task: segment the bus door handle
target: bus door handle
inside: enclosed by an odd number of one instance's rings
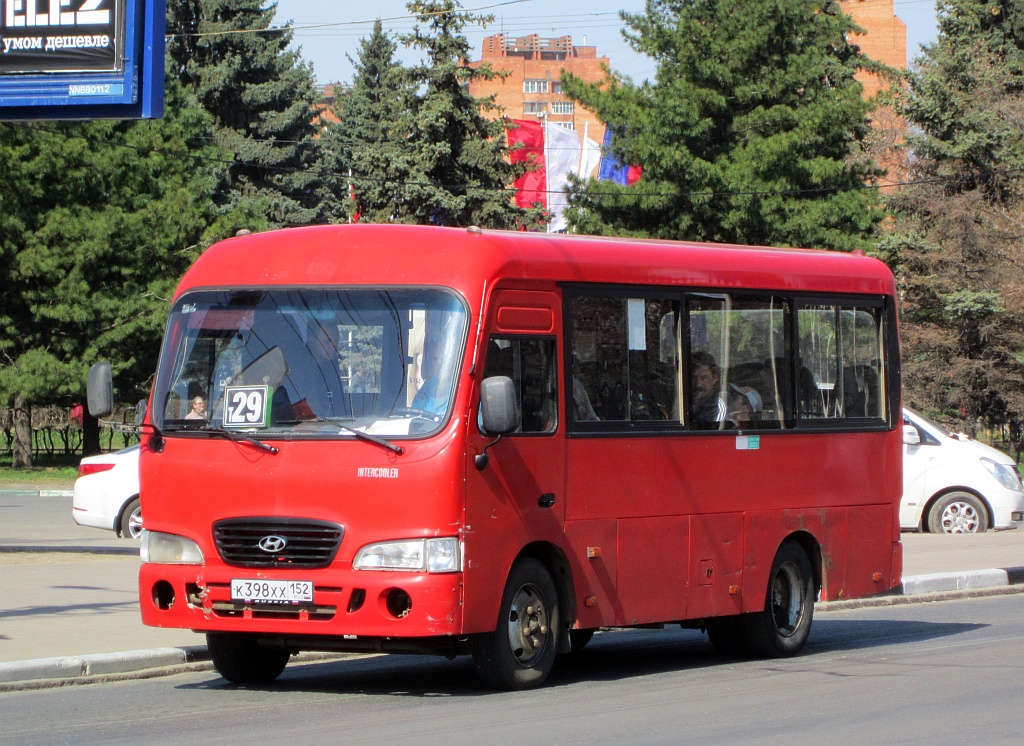
[[[545,493],[539,497],[538,502],[538,506],[542,508],[550,508],[555,505],[556,499],[554,493]]]

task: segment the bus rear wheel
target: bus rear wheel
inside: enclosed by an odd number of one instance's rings
[[[221,676],[232,683],[241,684],[263,684],[272,682],[279,676],[286,666],[290,656],[290,652],[261,646],[255,636],[242,633],[216,632],[208,632],[206,636],[208,649],[215,668]]]
[[[515,563],[511,571],[503,594],[497,628],[494,632],[480,635],[474,639],[473,656],[478,674],[486,685],[503,690],[524,690],[541,686],[551,671],[557,651],[561,614],[556,589],[549,573],[542,563],[532,558],[524,558]]]
[[[757,657],[772,658],[788,657],[798,654],[805,644],[812,624],[815,596],[815,582],[811,564],[804,549],[795,541],[785,541],[779,549],[772,567],[763,611],[745,614],[741,617],[743,628],[743,643],[749,653]]]

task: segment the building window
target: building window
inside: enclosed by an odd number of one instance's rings
[[[526,79],[523,84],[523,93],[550,93],[550,81],[545,79],[539,80]]]
[[[562,90],[561,81],[553,81],[551,85],[551,92],[557,94],[561,94]]]
[[[547,110],[547,102],[524,102],[524,114],[540,116],[546,114]]]
[[[571,115],[574,111],[574,102],[570,101],[557,101],[552,103],[552,113],[558,115]]]

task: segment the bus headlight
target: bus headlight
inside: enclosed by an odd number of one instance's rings
[[[367,570],[398,570],[436,573],[457,572],[462,570],[460,541],[457,537],[380,542],[365,546],[358,552],[353,563],[354,569]]]
[[[1012,491],[1021,491],[1022,487],[1020,478],[1016,471],[1005,465],[987,458],[979,459],[986,468],[1000,483],[1005,488]]]
[[[142,535],[140,553],[142,563],[161,564],[204,564],[204,558],[201,550],[195,542],[187,538],[175,535],[150,531],[144,531]]]

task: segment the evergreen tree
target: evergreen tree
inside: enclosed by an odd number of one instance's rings
[[[483,24],[492,19],[464,13],[455,0],[428,0],[407,5],[420,24],[402,42],[424,53],[425,61],[408,69],[407,84],[418,91],[403,118],[404,133],[398,129],[406,154],[407,177],[394,220],[408,223],[511,228],[530,218],[512,203],[509,188],[517,172],[508,161],[504,121],[487,119],[483,112],[496,108],[492,100],[471,97],[467,84],[475,78],[489,79],[497,74],[488,67],[470,68],[467,63],[471,49],[462,31],[468,23]]]
[[[406,80],[403,67],[394,58],[397,46],[383,31],[382,24],[379,19],[375,23],[371,36],[361,41],[357,60],[351,60],[355,70],[351,87],[337,96],[334,111],[338,121],[328,125],[324,135],[327,149],[336,153],[337,163],[336,170],[341,172],[346,189],[351,188],[350,198],[345,201],[346,217],[370,222],[386,222],[403,212],[402,187],[409,178],[409,166],[405,144],[408,135],[403,122],[415,92]]]
[[[1011,269],[1024,260],[1019,238],[1024,212],[1024,38],[1024,4],[1019,0],[953,0],[940,4],[938,41],[924,49],[903,110],[914,127],[908,141],[913,155],[906,185],[889,201],[896,214],[894,230],[884,243],[898,277],[904,302],[902,323],[905,398],[910,403],[948,419],[959,419],[969,431],[980,418],[993,425],[1008,422],[1017,425],[1024,417],[1024,278]]]
[[[216,142],[234,162],[218,200],[227,207],[251,202],[274,226],[323,222],[340,211],[324,172],[316,117],[320,99],[315,89],[310,65],[301,61],[298,52],[289,50],[291,31],[272,28],[276,5],[264,6],[264,0],[168,0],[168,56],[171,74],[194,93],[204,108],[213,116]]]
[[[231,216],[217,216],[212,199],[220,166],[217,150],[208,139],[210,118],[180,86],[169,80],[165,119],[157,121],[0,125],[0,159],[6,174],[0,189],[0,253],[0,283],[4,296],[0,333],[0,398],[25,416],[15,451],[15,466],[31,465],[31,453],[27,417],[32,404],[64,404],[82,400],[88,366],[102,359],[111,360],[123,400],[134,401],[147,392],[171,295],[183,271],[211,239],[227,234],[236,225]]]
[[[859,143],[868,129],[868,108],[854,75],[860,67],[881,71],[845,39],[855,28],[834,0],[771,0],[755,3],[744,0],[648,0],[643,14],[622,13],[631,47],[657,61],[656,80],[639,84],[610,77],[603,85],[587,84],[572,76],[565,77],[563,90],[615,129],[613,150],[622,160],[643,166],[643,179],[630,188],[593,181],[579,185],[570,196],[569,222],[580,232],[760,244],[824,247],[845,250],[869,247],[872,228],[882,217],[879,194],[863,186],[880,172],[861,152]]]

